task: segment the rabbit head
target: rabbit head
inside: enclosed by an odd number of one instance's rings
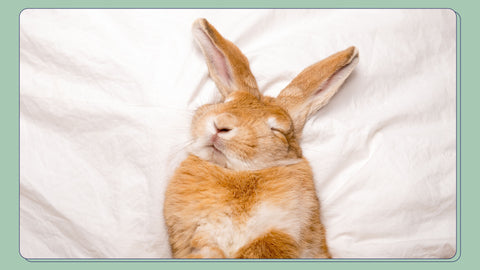
[[[195,113],[192,123],[192,133],[193,141],[191,153],[203,159],[223,167],[235,170],[256,170],[296,163],[302,159],[302,152],[298,143],[304,126],[310,116],[326,105],[353,70],[358,62],[358,50],[354,47],[350,47],[306,68],[287,85],[276,98],[261,95],[255,79],[250,69],[248,60],[234,44],[220,35],[215,28],[204,19],[197,19],[193,26],[193,34],[206,60],[210,76],[215,83],[223,98],[221,103],[202,105]]]

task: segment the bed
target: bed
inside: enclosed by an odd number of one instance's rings
[[[193,40],[190,26],[196,18],[205,17],[227,38],[233,41],[247,56],[262,93],[274,96],[303,68],[351,45],[359,49],[361,61],[337,95],[306,124],[301,144],[313,168],[317,190],[321,203],[321,217],[326,227],[328,244],[334,258],[371,259],[453,258],[458,250],[456,143],[457,59],[457,16],[451,9],[258,9],[25,9],[20,17],[20,254],[27,259],[55,259],[108,258],[157,259],[171,257],[162,211],[165,188],[174,169],[185,156],[192,113],[200,105],[218,101],[219,95],[208,75],[203,56]]]

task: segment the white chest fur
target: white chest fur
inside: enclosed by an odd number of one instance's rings
[[[214,219],[206,219],[198,221],[200,225],[197,229],[197,232],[206,233],[210,236],[210,241],[223,251],[227,257],[232,257],[241,247],[260,236],[274,229],[290,234],[294,239],[298,240],[300,236],[300,231],[307,214],[306,212],[301,210],[298,204],[294,203],[286,207],[281,207],[266,203],[261,203],[253,209],[248,217],[242,221],[233,218],[226,214],[220,215],[216,214]]]

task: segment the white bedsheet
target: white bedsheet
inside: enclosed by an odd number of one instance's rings
[[[450,258],[456,253],[456,15],[450,10],[192,10],[153,9],[139,10],[28,10],[22,11],[20,19],[20,252],[27,258],[169,258],[170,254],[162,212],[163,194],[169,176],[184,154],[192,111],[201,104],[214,101],[218,96],[213,82],[209,79],[203,57],[193,41],[190,26],[196,18],[205,17],[226,37],[238,45],[248,58],[262,92],[274,96],[303,68],[335,52],[354,44],[360,51],[360,63],[339,93],[306,125],[302,146],[313,167],[330,249],[335,258]]]

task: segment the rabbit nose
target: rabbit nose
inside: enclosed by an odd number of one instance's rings
[[[215,125],[216,131],[218,133],[226,133],[232,130],[231,129],[231,128],[224,127],[220,127],[220,128]]]
[[[231,131],[235,126],[236,118],[232,115],[228,113],[223,113],[225,114],[221,114],[216,117],[213,123],[216,131],[216,133],[227,133]]]

